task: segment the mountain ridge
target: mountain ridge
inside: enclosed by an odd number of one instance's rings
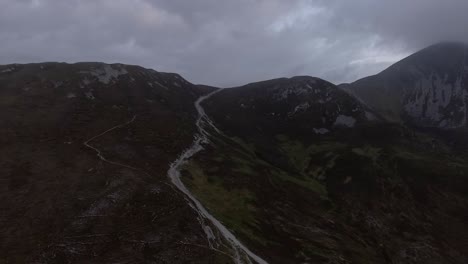
[[[468,204],[468,152],[456,139],[466,135],[459,130],[422,127],[412,119],[402,116],[403,122],[389,122],[386,113],[367,100],[359,100],[346,89],[312,76],[273,79],[227,89],[192,84],[178,75],[122,64],[89,63],[75,64],[46,63],[42,64],[12,64],[0,67],[0,179],[0,186],[0,263],[113,263],[122,261],[144,263],[227,263],[264,261],[270,263],[322,263],[345,264],[430,263],[439,264],[467,262],[468,231],[466,227]],[[449,75],[446,86],[430,86],[435,90],[455,87]],[[381,83],[374,83],[379,96]],[[182,191],[182,184],[194,197]],[[187,202],[199,200],[200,206]]]

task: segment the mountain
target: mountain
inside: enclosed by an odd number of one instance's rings
[[[468,45],[459,43],[440,43],[422,50],[396,63],[379,74],[362,79],[350,84],[342,86],[389,120],[395,122],[402,122],[419,127],[440,128],[447,129],[467,127],[468,81],[468,59],[467,55]]]
[[[390,86],[371,86],[388,92],[387,100],[369,86],[369,97],[359,95],[357,85],[367,79],[340,87],[315,77],[301,76],[268,80],[228,89],[192,84],[175,73],[164,73],[132,65],[93,63],[66,64],[62,63],[16,64],[0,66],[0,223],[0,263],[297,263],[370,264],[405,263],[467,263],[468,233],[468,150],[452,141],[452,133],[458,138],[467,138],[462,130],[445,129],[464,125],[455,115],[449,120],[443,111],[429,119],[425,115],[434,103],[428,99],[421,119],[406,114],[405,106],[412,105],[409,86],[430,72],[447,73],[442,99],[451,91],[448,107],[456,108],[459,101],[463,101],[464,81],[456,76],[457,49],[445,49],[459,44],[441,44],[404,59],[400,64],[417,66],[391,66],[382,77],[369,77],[373,82]],[[452,122],[442,130],[420,129],[435,126],[435,117]],[[414,95],[420,95],[427,86],[416,85]],[[432,96],[438,97],[439,86],[431,85]],[[418,69],[409,75],[406,69],[414,68]]]
[[[226,120],[217,120],[230,129],[240,128],[249,135],[261,133],[274,133],[302,132],[304,137],[312,137],[332,133],[339,128],[352,128],[370,122],[378,121],[378,117],[367,107],[334,85],[318,78],[303,76],[291,78],[277,79],[255,83],[232,89],[228,89],[216,96],[217,100],[216,111],[212,111],[211,116],[217,119],[222,119],[218,116],[224,113]],[[227,115],[224,111],[230,111]]]
[[[430,134],[419,132],[397,124],[385,122],[359,101],[328,82],[312,77],[295,77],[290,79],[276,79],[221,91],[215,94],[203,103],[204,109],[217,129],[211,129],[209,145],[189,162],[184,172],[184,180],[197,197],[243,241],[272,263],[451,263],[463,263],[467,259],[462,253],[467,244],[468,232],[462,223],[468,219],[464,212],[467,207],[466,189],[468,168],[461,160],[466,160],[466,153],[456,155],[444,141]]]
[[[189,83],[177,74],[162,73],[130,65],[93,63],[66,64],[61,63],[0,65],[0,223],[0,263],[108,263],[125,262],[187,263],[195,259],[202,263],[208,263],[220,258],[217,253],[195,245],[205,245],[206,237],[198,222],[196,214],[168,181],[167,174],[168,167],[191,142],[196,131],[195,121],[198,114],[193,104],[202,94],[200,88]]]

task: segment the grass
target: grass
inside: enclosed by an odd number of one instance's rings
[[[335,161],[338,156],[335,151],[343,148],[347,145],[333,142],[324,142],[319,144],[307,146],[298,141],[294,141],[280,135],[278,139],[284,154],[298,171],[290,173],[285,170],[275,167],[258,158],[256,154],[256,146],[238,137],[231,137],[229,141],[217,142],[224,144],[223,148],[229,148],[229,155],[213,156],[211,160],[219,170],[210,169],[191,161],[184,169],[189,172],[191,177],[184,177],[183,180],[194,194],[210,212],[224,223],[230,229],[239,235],[247,238],[254,242],[264,245],[271,243],[260,234],[257,228],[262,219],[256,218],[257,210],[255,205],[257,190],[250,190],[248,186],[241,186],[237,188],[231,188],[223,182],[223,178],[212,176],[224,170],[222,166],[229,166],[228,173],[240,177],[247,181],[254,180],[259,171],[269,172],[275,183],[279,183],[277,188],[281,188],[281,184],[289,183],[295,185],[298,189],[314,193],[323,199],[328,199],[328,193],[326,187],[314,176],[325,174],[328,169],[335,167]],[[311,160],[315,160],[315,166],[310,166]]]
[[[319,182],[319,181],[314,179],[310,177],[305,177],[301,178],[292,176],[289,174],[283,171],[279,170],[272,171],[275,176],[284,181],[290,182],[300,186],[314,192],[318,194],[323,198],[326,199],[328,195],[327,191],[324,185]]]
[[[308,166],[310,162],[310,157],[309,153],[308,148],[304,147],[301,142],[295,141],[287,141],[280,144],[281,148],[285,151],[288,156],[290,161],[299,171],[304,172]]]
[[[310,154],[316,154],[326,152],[332,152],[341,150],[345,148],[346,148],[347,145],[339,142],[333,142],[328,141],[318,144],[314,144],[309,146],[308,149]]]
[[[371,146],[366,145],[361,148],[354,148],[353,147],[352,152],[358,155],[366,157],[372,160],[374,164],[376,163],[380,155],[381,149],[379,148],[375,148]]]
[[[302,175],[315,178],[313,179],[324,179],[326,176],[327,169],[331,169],[335,166],[335,162],[339,155],[335,153],[343,149],[347,146],[346,145],[338,142],[323,142],[306,146],[299,141],[291,140],[286,135],[277,135],[276,138],[279,142],[279,144],[284,153],[289,159],[291,163]]]
[[[246,159],[241,158],[237,156],[233,156],[235,157],[232,157],[232,161],[234,161],[236,165],[235,166],[233,170],[236,172],[239,172],[247,175],[251,175],[255,174],[255,172],[253,168],[253,162],[249,161]]]
[[[255,145],[251,143],[247,143],[242,139],[238,137],[231,137],[230,139],[239,145],[243,151],[247,153],[245,154],[254,154],[255,152]]]
[[[327,191],[324,185],[309,174],[315,174],[312,172],[306,173],[311,158],[309,153],[320,148],[316,146],[309,148],[304,147],[303,144],[298,141],[290,141],[286,136],[278,135],[277,137],[281,142],[281,146],[292,163],[301,173],[296,176],[291,175],[284,171],[270,166],[269,164],[255,160],[248,160],[247,157],[235,156],[231,156],[231,160],[236,163],[234,171],[250,175],[255,175],[255,166],[268,166],[273,175],[279,179],[292,183],[314,192],[325,198],[327,197]],[[245,143],[241,138],[231,138],[244,149],[248,149],[251,154],[255,152],[255,145]],[[328,152],[329,160],[325,167],[330,168],[334,166],[335,159],[339,157]],[[343,146],[338,144],[327,144],[329,147],[322,147],[319,149],[328,150]],[[325,169],[319,166],[314,172],[319,173]]]
[[[191,178],[184,178],[183,180],[194,194],[206,207],[209,211],[219,219],[230,229],[242,234],[252,240],[264,245],[266,244],[265,240],[254,233],[258,222],[255,217],[256,208],[254,204],[256,200],[254,194],[245,188],[239,189],[225,189],[220,180],[215,178],[209,178],[198,164],[191,162],[184,169],[191,174]]]
[[[315,144],[305,147],[301,142],[294,140],[290,140],[287,136],[283,135],[277,135],[276,137],[279,142],[280,147],[289,158],[292,164],[301,172],[305,172],[311,161],[311,155],[318,154],[322,154],[333,159],[332,163],[326,165],[326,167],[334,166],[334,160],[337,158],[332,154],[336,151],[344,148],[347,145],[337,142],[323,142],[319,144]]]

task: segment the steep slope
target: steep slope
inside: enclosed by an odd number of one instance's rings
[[[216,217],[252,250],[271,263],[462,263],[468,260],[464,250],[468,244],[468,231],[462,224],[468,220],[467,174],[466,156],[454,156],[449,146],[427,134],[419,133],[398,125],[384,123],[374,116],[370,121],[371,112],[359,102],[330,83],[311,77],[299,77],[288,79],[278,79],[220,91],[202,105],[218,129],[211,129],[209,140],[204,149],[187,163],[182,173],[182,180],[211,213]],[[336,122],[342,118],[349,122]]]
[[[0,191],[0,263],[105,263],[128,262],[185,263],[190,262],[219,263],[229,258],[209,248],[206,240],[206,236],[197,219],[197,215],[187,203],[183,195],[172,187],[167,177],[169,166],[192,141],[196,131],[195,122],[198,115],[193,104],[202,93],[199,87],[191,84],[176,74],[162,73],[138,67],[118,64],[84,63],[74,64],[43,63],[36,64],[0,66]]]
[[[468,83],[468,59],[467,55],[468,45],[457,43],[441,43],[429,47],[406,58],[390,67],[377,75],[365,78],[343,87],[348,90],[391,121],[402,122],[419,127],[444,128],[444,129],[466,127],[467,123]]]

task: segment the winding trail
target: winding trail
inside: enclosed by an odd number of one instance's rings
[[[222,90],[220,89],[200,97],[195,103],[195,107],[198,113],[196,124],[198,132],[190,148],[186,149],[171,165],[168,171],[168,175],[172,182],[181,192],[185,194],[188,199],[189,205],[198,213],[200,223],[207,236],[208,241],[211,248],[214,248],[213,243],[218,245],[223,243],[223,239],[228,243],[234,254],[232,257],[237,264],[247,263],[251,263],[252,260],[259,264],[268,264],[267,262],[244,246],[222,223],[209,213],[201,203],[187,188],[183,183],[181,179],[181,169],[189,160],[192,157],[203,149],[203,144],[209,143],[209,133],[204,127],[206,124],[219,134],[220,132],[206,114],[201,104],[201,103]],[[214,234],[209,225],[205,224],[205,220],[210,222],[219,232],[221,234],[222,238],[217,238]]]
[[[135,114],[132,119],[122,124],[113,127],[89,139],[83,143],[85,146],[95,151],[98,157],[103,161],[110,164],[127,168],[129,169],[141,171],[142,170],[128,165],[112,161],[111,161],[104,157],[101,151],[97,148],[91,145],[90,142],[112,131],[117,129],[122,128],[134,122],[136,118]]]

